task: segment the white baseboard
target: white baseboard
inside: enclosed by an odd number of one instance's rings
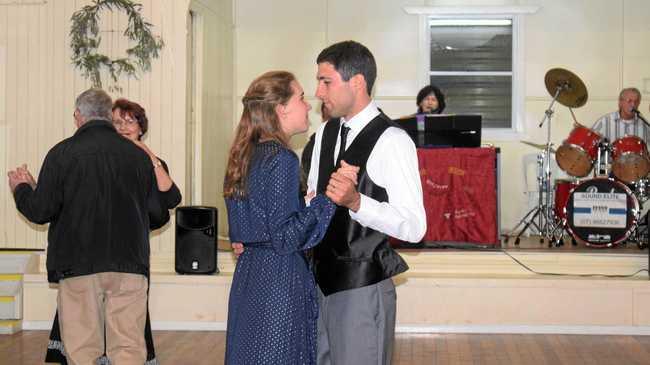
[[[226,331],[227,326],[225,322],[209,322],[187,321],[154,321],[151,325],[153,330],[178,331]]]
[[[155,321],[151,323],[152,330],[171,331],[225,331],[227,327],[225,322],[209,322],[187,321]],[[23,321],[23,330],[50,330],[52,326],[52,321]]]
[[[47,330],[49,331],[52,327],[52,322],[54,321],[24,321],[23,320],[22,325],[23,330]]]
[[[443,326],[402,325],[396,327],[396,333],[412,333],[433,334],[437,333],[494,334],[564,334],[587,335],[650,335],[650,326],[550,326],[528,325],[477,325],[455,326]],[[226,331],[226,322],[169,321],[154,321],[151,328],[156,331]],[[22,325],[23,330],[51,330],[52,321],[24,321]]]
[[[425,334],[440,333],[492,334],[564,334],[587,335],[650,335],[650,326],[559,326],[551,325],[547,326],[533,325],[487,325],[443,326],[401,325],[396,327],[396,333],[421,333]]]

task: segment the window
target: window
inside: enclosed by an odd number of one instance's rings
[[[439,19],[431,18],[429,22],[430,42],[430,82],[445,91],[447,104],[446,113],[470,114],[481,114],[483,128],[512,128],[512,89],[513,77],[512,58],[513,32],[511,19]]]
[[[523,48],[521,43],[524,15],[536,13],[540,8],[536,6],[446,6],[419,7],[404,7],[405,13],[419,15],[420,23],[420,53],[421,84],[433,83],[441,88],[447,97],[445,113],[477,113],[483,116],[483,139],[493,140],[518,139],[523,131],[523,114],[524,96],[523,73]]]

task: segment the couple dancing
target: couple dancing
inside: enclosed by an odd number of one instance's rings
[[[291,73],[282,71],[267,72],[254,80],[243,99],[244,108],[229,155],[224,188],[233,249],[240,252],[230,293],[225,364],[390,364],[395,322],[396,293],[391,277],[408,270],[406,263],[388,244],[387,235],[415,243],[424,236],[426,225],[416,150],[410,138],[379,110],[370,97],[376,74],[375,58],[366,47],[352,40],[331,45],[318,55],[317,94],[333,117],[316,132],[306,197],[300,197],[300,169],[298,157],[289,148],[289,137],[309,130],[308,113],[311,107],[305,100],[302,87]],[[310,260],[304,253],[313,248]]]

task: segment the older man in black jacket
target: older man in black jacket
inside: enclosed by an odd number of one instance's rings
[[[146,359],[146,350],[143,336],[146,316],[149,261],[149,228],[162,226],[169,218],[168,211],[160,202],[152,163],[146,154],[133,143],[119,135],[111,124],[112,98],[101,89],[91,89],[82,93],[76,100],[74,118],[78,129],[74,135],[56,145],[48,152],[36,183],[24,166],[9,172],[9,183],[14,195],[17,208],[28,220],[39,224],[50,223],[48,235],[47,266],[49,282],[59,282],[58,306],[62,339],[65,344],[68,364],[91,364],[103,353],[105,344],[108,357],[116,364],[143,364]]]

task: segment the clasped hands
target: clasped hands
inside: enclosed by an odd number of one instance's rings
[[[358,181],[357,179],[359,170],[358,166],[351,165],[342,160],[341,165],[330,177],[325,193],[328,198],[338,205],[346,207],[355,212],[360,208],[360,195],[356,188]],[[243,244],[239,242],[232,242],[231,246],[236,257],[242,254],[244,250]],[[306,195],[305,200],[308,201],[316,195],[312,190]]]
[[[36,182],[32,175],[27,168],[27,164],[23,164],[14,170],[10,170],[7,174],[9,179],[9,185],[12,192],[13,193],[18,185],[22,183],[26,183],[30,185],[34,190],[36,187]]]
[[[328,198],[338,205],[346,207],[355,212],[359,210],[360,206],[360,195],[356,187],[358,183],[357,177],[359,170],[358,166],[351,165],[342,159],[341,166],[330,177],[325,193]]]

